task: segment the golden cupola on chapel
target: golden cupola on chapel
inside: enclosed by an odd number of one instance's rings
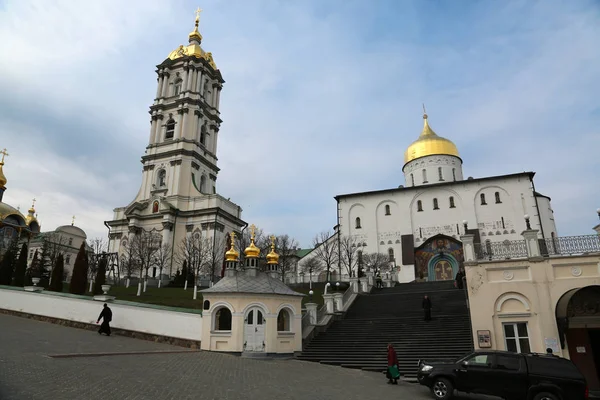
[[[247,258],[258,258],[260,255],[260,250],[255,244],[255,231],[256,227],[252,224],[250,228],[251,236],[251,242],[249,246],[244,250],[244,253]]]
[[[225,261],[238,261],[239,257],[239,253],[235,250],[235,234],[236,233],[232,232],[230,238],[231,242],[231,246],[229,250],[225,253]]]
[[[274,264],[278,264],[280,256],[275,252],[275,238],[273,235],[271,238],[271,251],[266,255],[267,264],[271,265]]]
[[[422,157],[434,155],[448,155],[458,157],[460,157],[456,145],[448,139],[439,136],[430,128],[428,121],[428,116],[425,112],[423,116],[424,122],[424,126],[419,138],[410,145],[406,151],[404,159],[405,164]]]

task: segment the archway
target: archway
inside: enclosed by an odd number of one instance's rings
[[[568,291],[557,301],[555,312],[560,342],[563,349],[567,348],[570,358],[584,375],[591,389],[600,390],[600,286],[592,285],[581,288],[576,288]]]

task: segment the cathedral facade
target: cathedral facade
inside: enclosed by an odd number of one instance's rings
[[[244,223],[241,218],[242,208],[217,193],[218,160],[217,149],[221,121],[219,109],[220,95],[224,80],[210,52],[205,52],[201,45],[202,37],[198,30],[199,18],[197,14],[194,30],[189,35],[189,44],[178,46],[157,68],[158,81],[156,97],[150,107],[151,121],[150,134],[145,153],[142,157],[142,182],[138,193],[129,205],[114,209],[114,218],[106,223],[110,230],[109,239],[109,252],[122,254],[135,235],[143,231],[160,235],[163,245],[167,244],[176,251],[183,239],[192,235],[208,239],[215,243],[221,243],[228,232],[239,232]],[[169,272],[174,273],[178,268],[176,257],[171,257]]]
[[[464,178],[461,159],[457,148],[453,142],[436,134],[428,124],[428,115],[424,114],[424,127],[418,139],[409,146],[405,153],[403,169],[405,184],[397,188],[367,192],[346,194],[336,196],[338,212],[338,235],[356,237],[359,253],[381,253],[386,254],[399,282],[409,282],[416,279],[429,280],[448,280],[453,279],[463,261],[463,251],[459,236],[470,233],[475,235],[475,243],[479,249],[502,251],[502,246],[511,247],[514,242],[522,239],[521,234],[529,224],[539,231],[539,239],[555,237],[557,233],[550,198],[537,192],[533,180],[535,172],[526,172],[483,178]]]

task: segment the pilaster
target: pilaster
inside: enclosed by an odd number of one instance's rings
[[[310,318],[310,323],[311,325],[315,325],[320,321],[317,321],[317,306],[319,306],[315,303],[310,302],[305,304],[306,312],[310,315],[309,320]]]
[[[542,258],[539,244],[538,239],[538,230],[532,229],[528,229],[521,233],[525,241],[528,255],[530,259],[537,260]]]
[[[323,297],[326,308],[328,314],[332,314],[335,312],[334,307],[334,295],[332,294],[323,294]]]
[[[474,241],[474,234],[465,234],[459,237],[463,245],[463,254],[465,262],[476,262],[477,259],[475,250]]]

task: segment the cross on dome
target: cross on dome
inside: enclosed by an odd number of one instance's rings
[[[8,153],[6,148],[4,148],[1,152],[0,150],[0,154],[2,154],[2,160],[0,162],[3,163],[4,163],[5,156],[9,156],[9,153]]]

